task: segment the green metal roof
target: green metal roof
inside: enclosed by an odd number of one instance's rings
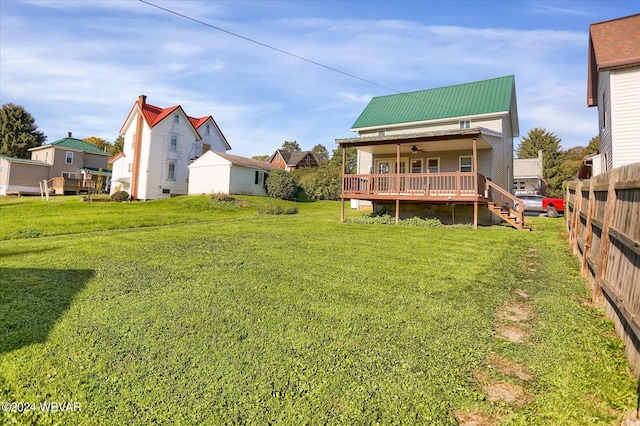
[[[515,77],[511,75],[492,79],[457,85],[392,95],[375,97],[371,100],[352,127],[353,129],[440,119],[509,111],[514,91]]]
[[[99,149],[94,145],[84,141],[78,139],[72,138],[67,137],[48,144],[51,145],[81,150],[94,154],[111,155]],[[42,146],[47,146],[46,144]]]
[[[0,156],[0,159],[9,160],[7,161],[29,164],[34,164],[39,165],[50,166],[50,164],[41,161],[28,159],[18,158],[14,157]]]

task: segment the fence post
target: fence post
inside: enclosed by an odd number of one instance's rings
[[[602,229],[600,250],[597,270],[594,279],[593,300],[598,303],[602,303],[602,294],[601,283],[605,276],[607,268],[609,251],[611,242],[610,241],[609,229],[613,223],[617,200],[617,195],[615,189],[615,185],[618,181],[619,173],[619,169],[613,169],[608,173],[611,173],[608,186],[607,197]]]
[[[591,178],[589,188],[589,196],[587,210],[587,214],[585,228],[586,236],[585,234],[583,255],[581,268],[581,272],[583,276],[587,276],[588,272],[588,256],[590,252],[593,234],[592,227],[592,219],[594,214],[595,204],[595,194],[593,189],[594,183],[594,179]]]
[[[579,181],[576,187],[574,195],[575,199],[574,204],[574,210],[572,220],[573,224],[572,228],[573,228],[572,236],[573,234],[573,246],[572,250],[574,255],[578,254],[578,246],[580,222],[581,207],[582,199],[582,185],[583,181]]]

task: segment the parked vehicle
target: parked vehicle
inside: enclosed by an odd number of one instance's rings
[[[546,197],[542,199],[542,206],[547,213],[549,217],[553,218],[558,217],[559,213],[564,213],[565,207],[563,198],[554,198]]]
[[[540,195],[519,195],[518,198],[523,201],[524,205],[524,212],[537,212],[539,213],[546,212],[542,205],[542,201],[544,197]],[[518,209],[518,205],[516,205],[516,209]]]

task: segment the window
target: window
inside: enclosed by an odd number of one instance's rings
[[[255,172],[254,184],[259,184],[259,172],[257,169]]]
[[[162,191],[163,194],[170,194],[170,189],[163,188]]]
[[[470,127],[470,120],[466,120],[464,121],[459,121],[459,128],[462,129],[469,129]]]
[[[210,125],[208,124],[207,123],[205,133],[206,135],[210,135]]]
[[[72,164],[73,162],[73,152],[69,151],[66,152],[66,156],[65,163],[68,164]]]
[[[69,172],[62,172],[61,175],[64,178],[72,179],[76,179],[78,178],[78,174],[77,173]]]
[[[525,183],[524,181],[520,181],[519,184],[519,189],[520,189],[524,190],[525,188]]]
[[[386,130],[379,130],[378,132],[378,136],[380,137],[384,137],[386,133]]]
[[[427,168],[429,173],[439,173],[440,169],[439,168],[439,158],[431,158],[427,159]]]
[[[168,165],[168,170],[167,179],[170,180],[175,180],[175,164],[174,162],[170,162]]]
[[[311,160],[310,156],[307,156],[306,159],[306,163],[307,165],[311,164]]]
[[[128,163],[128,172],[131,173],[132,171],[132,163]]]
[[[422,159],[412,159],[411,162],[411,173],[422,173]]]
[[[173,135],[171,137],[169,150],[172,151],[176,151],[177,149],[177,136]]]
[[[174,121],[173,119],[174,124],[179,124],[179,115],[177,114],[174,115]]]
[[[277,152],[276,155],[276,161],[277,163],[281,162],[281,157],[279,152]]]
[[[473,160],[472,156],[462,156],[460,157],[459,158],[459,168],[460,172],[473,172]]]

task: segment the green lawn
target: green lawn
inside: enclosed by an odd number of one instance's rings
[[[257,213],[264,199],[243,197],[241,205],[211,203],[208,197],[185,197],[142,203],[82,203],[78,197],[64,197],[45,203],[36,198],[0,199],[0,402],[78,402],[82,411],[48,413],[38,407],[25,413],[3,412],[0,417],[21,424],[313,424],[452,424],[472,418],[496,419],[503,424],[612,424],[636,406],[637,389],[619,341],[601,310],[589,307],[586,285],[562,235],[563,219],[531,218],[535,232],[528,233],[501,226],[480,229],[407,227],[339,222],[339,202],[298,203],[299,214],[274,216]],[[504,329],[523,331],[521,342],[505,338]],[[508,317],[514,306],[528,314],[521,318]],[[496,398],[496,389],[510,391]]]

